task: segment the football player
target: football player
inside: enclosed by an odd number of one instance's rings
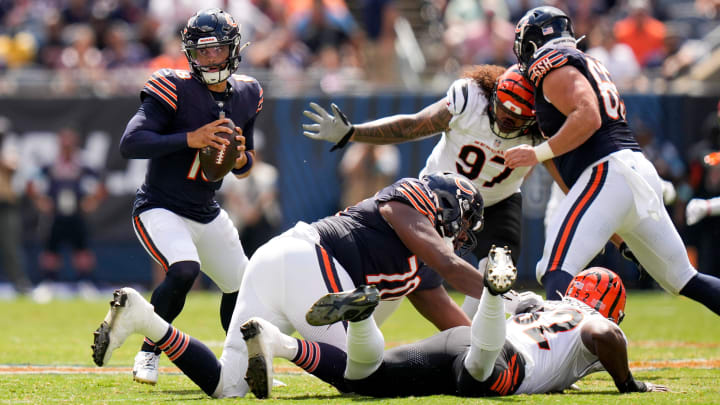
[[[121,139],[120,148],[123,157],[131,159],[150,159],[144,184],[139,188],[133,205],[132,222],[136,235],[147,252],[165,270],[165,279],[153,292],[151,300],[156,312],[165,320],[172,321],[182,310],[187,294],[201,270],[213,280],[223,293],[220,310],[221,323],[227,332],[244,270],[248,261],[231,220],[214,198],[223,180],[212,182],[207,180],[200,167],[200,150],[207,147],[221,149],[231,143],[215,133],[233,131],[223,126],[230,118],[237,127],[236,139],[239,156],[232,171],[239,178],[247,176],[253,166],[253,130],[255,121],[263,105],[263,90],[254,78],[243,75],[233,75],[241,60],[240,28],[231,15],[219,9],[204,9],[191,16],[182,32],[183,49],[192,71],[162,69],[152,74],[139,95],[142,103],[136,114],[131,118]],[[160,348],[150,339],[146,339],[135,359],[133,374],[136,381],[153,384],[157,382]]]
[[[507,288],[507,277],[515,277],[501,259],[497,268],[491,260],[487,275],[492,268],[500,277],[485,277],[486,287],[470,327],[461,326],[444,331],[424,340],[384,351],[384,339],[369,311],[358,312],[348,317],[347,354],[344,376],[346,385],[353,393],[377,397],[444,395],[475,397],[561,392],[586,375],[604,369],[610,374],[620,392],[667,392],[666,386],[635,380],[628,367],[626,337],[618,325],[624,316],[625,290],[621,279],[612,271],[597,267],[588,269],[578,274],[568,288],[562,301],[544,301],[534,293],[514,294],[513,305],[507,305],[499,293]],[[250,363],[249,377],[252,390],[262,396],[267,393],[267,382],[272,366],[272,355],[286,338],[272,323],[254,317],[242,327],[253,332],[248,334],[248,347],[260,347],[263,361]],[[333,305],[341,312],[348,308],[348,296],[357,299],[372,297],[376,293],[371,286],[354,291],[326,296],[313,305],[307,316],[328,304]],[[321,324],[337,321],[338,317],[330,313]],[[333,347],[321,347],[323,357],[326,350],[338,351]],[[513,315],[506,320],[506,310]],[[266,372],[264,364],[271,365]]]
[[[451,171],[464,175],[477,187],[485,202],[486,226],[475,235],[478,241],[473,253],[480,261],[477,268],[484,269],[484,258],[492,245],[509,246],[514,260],[518,259],[520,251],[522,218],[520,186],[530,168],[511,169],[505,164],[504,151],[520,144],[537,144],[542,140],[535,125],[533,87],[522,75],[516,65],[507,69],[493,65],[479,65],[466,72],[462,78],[452,83],[445,97],[412,115],[396,115],[360,124],[352,124],[335,104],[331,105],[332,115],[315,103],[310,104],[313,110],[303,113],[316,123],[303,125],[305,135],[312,139],[329,141],[336,144],[333,149],[343,146],[349,141],[377,144],[393,144],[422,139],[442,133],[441,137],[428,158],[420,175],[437,171]],[[467,299],[462,307],[471,318],[477,306],[477,300]]]
[[[531,167],[538,163],[552,160],[557,169],[560,184],[567,192],[548,224],[543,255],[536,268],[537,279],[543,284],[548,298],[556,297],[556,291],[564,291],[572,279],[603,247],[612,234],[617,233],[624,241],[621,248],[625,255],[631,254],[664,289],[674,294],[681,294],[702,303],[720,315],[720,279],[696,272],[690,262],[683,243],[662,203],[662,183],[653,165],[642,153],[626,120],[625,106],[605,67],[598,61],[577,49],[571,21],[565,13],[554,7],[544,6],[529,10],[517,24],[514,48],[521,69],[535,86],[535,111],[540,129],[550,139],[536,146],[522,145],[512,148],[505,153],[506,164],[512,168]]]
[[[134,290],[127,288],[117,291],[106,320],[95,333],[93,356],[97,365],[106,365],[113,351],[132,333],[142,333],[156,343],[158,347],[206,393],[214,397],[244,396],[249,389],[245,379],[248,363],[248,352],[240,327],[254,315],[270,321],[288,334],[295,331],[312,342],[289,338],[276,353],[341,389],[344,383],[339,371],[344,363],[347,325],[340,322],[329,327],[310,325],[304,315],[310,305],[325,294],[351,290],[360,285],[372,285],[377,293],[372,300],[355,301],[355,310],[372,310],[378,301],[395,299],[406,295],[419,311],[440,329],[470,324],[470,320],[448,295],[442,284],[442,279],[464,294],[479,298],[483,289],[483,275],[453,252],[474,248],[473,231],[482,226],[482,197],[468,180],[454,173],[431,173],[421,179],[405,178],[381,190],[375,195],[337,214],[310,224],[302,222],[258,249],[252,257],[245,273],[221,358],[217,360],[211,351],[152,312],[152,307]],[[324,354],[319,351],[324,347],[336,348]]]

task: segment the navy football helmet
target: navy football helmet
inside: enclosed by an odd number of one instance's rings
[[[483,213],[484,205],[482,197],[474,185],[465,177],[456,173],[446,172],[438,172],[424,175],[421,179],[435,195],[436,213],[435,227],[439,234],[462,256],[476,246],[476,238],[473,231],[479,231],[483,225]]]
[[[513,50],[518,60],[521,71],[526,72],[530,61],[534,53],[541,47],[550,41],[555,39],[564,37],[575,42],[575,39],[571,20],[563,11],[557,8],[549,6],[541,6],[529,10],[519,21],[516,26],[515,33],[515,38]]]
[[[216,8],[202,9],[190,18],[182,32],[183,51],[192,69],[192,73],[197,79],[206,84],[215,84],[226,80],[237,69],[241,59],[240,52],[244,46],[240,47],[241,34],[239,25],[230,14]],[[201,66],[198,61],[198,49],[229,46],[229,56],[219,64]]]

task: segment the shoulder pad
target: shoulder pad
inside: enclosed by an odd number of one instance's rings
[[[471,111],[482,110],[485,106],[487,102],[486,98],[477,84],[471,78],[463,78],[455,81],[450,87],[447,93],[446,98],[447,107],[450,113],[455,116],[463,114],[466,111]]]
[[[395,183],[393,186],[398,195],[403,197],[399,198],[408,202],[419,212],[428,218],[434,227],[437,213],[436,205],[434,202],[435,198],[434,194],[424,185],[416,179],[409,179],[403,179]]]
[[[174,111],[177,111],[178,87],[182,81],[191,79],[192,78],[189,72],[181,70],[161,69],[152,74],[144,86],[141,92],[141,97],[148,95],[156,99]]]
[[[547,48],[540,50],[534,54],[528,69],[527,75],[531,82],[537,87],[547,73],[564,65],[568,62],[568,56],[566,53],[568,50],[564,48]]]
[[[258,81],[254,78],[250,76],[242,74],[233,74],[231,77],[233,81],[233,87],[238,90],[241,91],[246,88],[250,88],[250,91],[257,96],[258,102],[256,112],[256,114],[262,110],[264,98],[264,91],[262,87]]]

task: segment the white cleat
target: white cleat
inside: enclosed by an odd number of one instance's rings
[[[484,282],[489,292],[493,295],[500,295],[510,290],[517,278],[517,270],[510,255],[510,251],[507,247],[499,248],[493,245],[489,253],[484,275]]]
[[[161,356],[153,352],[139,351],[135,357],[133,371],[133,380],[140,383],[155,385],[158,380],[159,360]]]
[[[126,287],[114,291],[113,299],[110,303],[110,309],[103,322],[94,333],[94,342],[91,347],[93,351],[93,360],[99,367],[108,363],[114,350],[120,347],[129,336],[134,333],[142,332],[149,323],[154,315],[153,306],[148,302],[134,289]]]
[[[274,385],[273,372],[273,353],[272,349],[273,337],[272,333],[280,333],[279,329],[270,323],[258,317],[253,317],[241,326],[241,330],[248,349],[248,368],[246,379],[250,388],[254,395],[259,399],[268,398]]]

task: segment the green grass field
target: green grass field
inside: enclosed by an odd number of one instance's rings
[[[540,404],[608,404],[720,403],[720,319],[704,307],[689,300],[659,292],[630,292],[626,309],[627,315],[622,325],[630,341],[629,358],[636,378],[666,385],[674,392],[664,393],[619,395],[607,373],[596,373],[579,382],[581,390],[552,395],[517,396],[491,399],[461,398],[442,396],[385,400],[339,394],[336,390],[285,361],[276,361],[275,366],[284,371],[277,376],[288,386],[276,388],[269,403],[328,404],[384,403],[403,404],[453,404],[493,402]],[[251,394],[245,399],[212,400],[183,375],[163,356],[161,366],[170,370],[162,375],[157,386],[142,385],[131,382],[130,369],[134,355],[143,338],[134,335],[115,353],[108,367],[111,372],[98,373],[91,360],[92,333],[103,318],[108,308],[109,298],[100,302],[61,301],[46,305],[36,304],[27,299],[0,302],[1,325],[0,340],[0,403],[56,404],[115,403],[180,403],[259,402]],[[224,335],[219,324],[219,294],[193,292],[175,325],[204,342],[219,355]],[[395,345],[420,339],[433,333],[433,327],[424,320],[405,302],[383,328],[388,345]]]

